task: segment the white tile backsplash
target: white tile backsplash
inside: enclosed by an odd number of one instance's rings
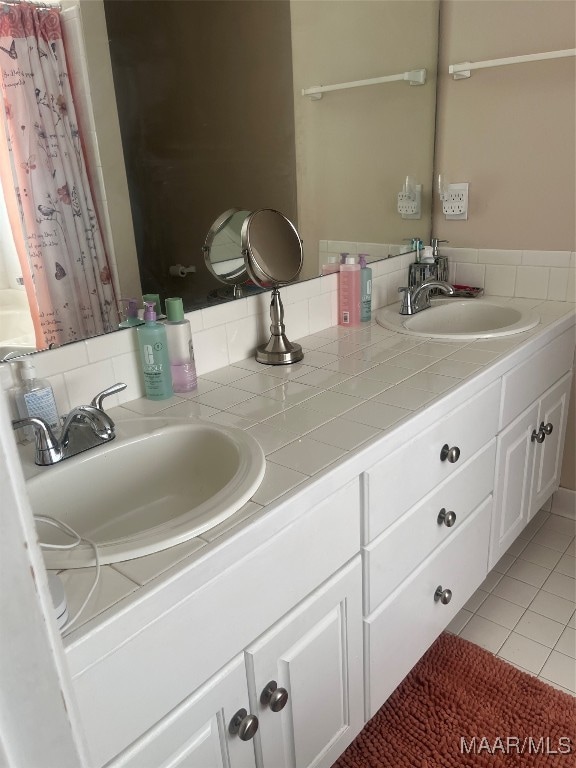
[[[533,251],[457,248],[443,248],[441,253],[449,257],[450,277],[455,282],[483,286],[487,294],[528,300],[548,299],[560,302],[576,300],[576,254],[568,251]],[[122,332],[87,340],[36,355],[35,362],[38,376],[50,379],[60,412],[65,414],[73,404],[90,401],[96,392],[118,381],[126,382],[127,389],[115,397],[110,406],[136,400],[144,395],[135,331],[128,328]],[[270,292],[260,294],[186,314],[192,328],[198,375],[212,374],[213,380],[220,383],[216,372],[251,356],[256,346],[268,339]],[[350,331],[337,327],[338,275],[332,274],[281,289],[288,339],[307,337],[321,339],[314,347],[324,348],[332,339],[349,336]],[[414,253],[405,253],[399,257],[385,259],[370,264],[373,271],[373,310],[398,301],[397,288],[406,284],[408,264],[413,260]],[[326,252],[368,253],[372,258],[399,251],[400,245],[335,241],[321,241],[319,251]],[[373,362],[349,359],[325,365],[325,370],[334,372],[343,378],[375,366]],[[6,389],[16,384],[11,366],[3,366],[2,386]],[[307,366],[300,374],[312,373],[319,368]],[[262,366],[254,362],[253,372],[262,372]],[[251,373],[237,368],[239,377]]]
[[[547,298],[550,273],[549,267],[521,266],[517,268],[515,296],[519,297],[545,299]]]
[[[481,284],[481,272],[473,272],[473,250],[464,248],[442,248],[441,253],[449,258],[450,279],[456,282],[463,282],[462,275],[477,276],[479,287],[484,287],[486,293],[491,295],[537,299],[545,299],[564,302],[576,300],[576,258],[574,252],[566,251],[536,251],[481,249],[477,251],[478,266],[485,265],[484,284]]]

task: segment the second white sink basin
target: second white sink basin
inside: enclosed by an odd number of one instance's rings
[[[110,444],[91,450],[51,467],[43,468],[26,483],[34,514],[50,516],[62,521],[98,545],[101,564],[131,559],[162,550],[185,541],[219,524],[245,504],[257,489],[264,475],[265,458],[258,442],[244,431],[199,420],[185,420],[156,417],[117,422],[117,436]],[[47,568],[85,567],[94,563],[93,550],[87,543],[70,550],[44,551]],[[38,522],[39,540],[50,543],[70,543],[70,539],[45,523]]]
[[[399,315],[400,303],[381,309],[376,315],[376,321],[384,327],[411,335],[445,339],[462,339],[491,338],[515,334],[534,328],[540,321],[540,317],[531,311],[523,310],[511,305],[475,298],[460,300],[456,299],[434,300],[431,307],[410,316]]]

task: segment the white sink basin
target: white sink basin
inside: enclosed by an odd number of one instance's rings
[[[265,457],[257,441],[244,431],[199,420],[151,418],[123,421],[116,424],[117,437],[108,445],[91,450],[51,467],[43,468],[26,483],[34,514],[56,517],[98,545],[101,564],[128,560],[165,549],[194,537],[222,522],[246,503],[260,485],[265,469]],[[94,564],[93,550],[87,543],[67,551],[44,551],[47,568],[85,567]],[[44,523],[37,522],[40,540],[49,543],[70,543],[70,538]]]
[[[435,299],[430,308],[410,316],[399,315],[400,303],[381,309],[376,315],[376,320],[381,326],[410,335],[446,339],[469,339],[502,337],[522,332],[533,328],[540,322],[540,318],[534,312],[523,310],[511,305],[476,299]]]

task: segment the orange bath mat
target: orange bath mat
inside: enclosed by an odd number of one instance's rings
[[[454,635],[443,633],[332,768],[476,768],[574,768],[576,764],[576,698],[547,685],[501,660],[476,645]]]

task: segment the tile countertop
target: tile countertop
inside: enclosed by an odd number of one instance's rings
[[[392,427],[407,425],[414,412],[430,404],[430,424],[443,415],[441,408],[443,394],[469,382],[477,392],[517,362],[501,367],[497,362],[536,337],[546,338],[545,329],[560,322],[576,311],[573,303],[489,297],[493,300],[533,309],[541,315],[541,322],[534,330],[498,339],[466,341],[438,341],[396,333],[378,326],[374,319],[353,330],[335,326],[298,340],[306,353],[303,362],[288,366],[263,366],[251,358],[200,376],[196,391],[157,402],[140,398],[108,411],[116,421],[142,415],[161,415],[184,418],[201,418],[245,429],[258,440],[266,456],[266,474],[258,490],[246,505],[222,524],[185,543],[147,556],[102,567],[100,584],[74,628],[63,639],[69,650],[87,634],[125,609],[143,587],[148,593],[243,529],[304,489],[309,493],[318,479],[338,472],[337,481],[328,491],[326,485],[317,492],[316,503],[359,473],[362,467],[351,459],[373,449],[369,464],[379,460],[381,452],[375,450],[381,438],[396,435]],[[93,568],[60,571],[66,591],[71,616],[80,607],[93,581]],[[401,441],[389,441],[388,453],[407,439],[403,431]],[[474,392],[462,390],[462,403]]]

